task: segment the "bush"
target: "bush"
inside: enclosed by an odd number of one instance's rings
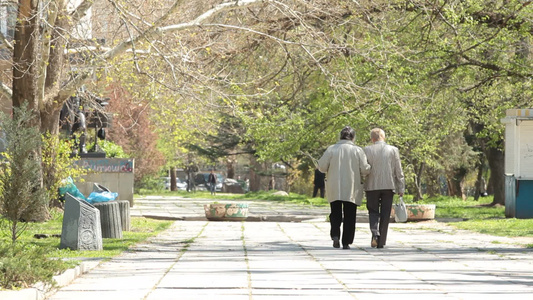
[[[165,190],[165,186],[163,182],[159,177],[151,176],[144,176],[139,183],[135,185],[135,193],[142,194],[143,194],[143,191],[161,191]]]
[[[46,249],[38,246],[20,243],[9,243],[0,243],[0,288],[4,289],[25,288],[37,282],[41,282],[53,285],[53,276],[67,269],[67,264],[61,260],[46,258]]]
[[[43,176],[43,182],[44,186],[47,191],[49,199],[52,201],[51,206],[56,207],[60,206],[58,190],[65,183],[62,181],[70,177],[71,179],[76,180],[87,173],[87,170],[75,164],[78,157],[71,157],[71,148],[70,141],[61,140],[57,135],[44,134],[43,139],[42,156]]]
[[[109,158],[129,158],[129,156],[124,152],[123,148],[119,145],[110,141],[104,140],[102,140],[98,142],[98,144],[99,148],[106,153],[106,157]],[[88,144],[89,149],[93,148],[94,146],[94,142]]]
[[[42,221],[48,219],[48,200],[46,190],[42,187],[41,145],[41,138],[38,128],[32,125],[34,116],[26,107],[14,108],[13,118],[0,112],[0,123],[5,134],[7,143],[4,155],[5,160],[0,166],[0,214],[5,220],[8,225],[8,234],[14,243],[27,226],[21,221]]]

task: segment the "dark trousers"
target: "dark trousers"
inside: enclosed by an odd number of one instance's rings
[[[313,198],[316,197],[318,191],[320,188],[320,197],[323,198],[324,198],[325,191],[325,187],[323,186],[319,186],[315,185],[313,191]]]
[[[356,215],[357,207],[354,203],[338,200],[330,203],[331,212],[330,215],[330,223],[331,227],[330,234],[331,238],[338,237],[340,238],[340,226],[343,222],[342,238],[341,240],[343,245],[348,245],[352,244],[354,240],[356,221]]]
[[[378,237],[378,247],[383,246],[386,244],[387,235],[391,212],[394,193],[392,190],[376,190],[372,191],[366,191],[367,204],[367,208],[369,213],[369,220],[370,228],[372,235]]]

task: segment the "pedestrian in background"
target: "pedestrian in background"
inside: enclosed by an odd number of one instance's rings
[[[382,248],[386,243],[388,229],[391,213],[393,197],[396,192],[399,196],[403,196],[405,188],[404,176],[400,160],[398,148],[387,144],[385,141],[385,132],[379,128],[373,128],[370,133],[372,145],[363,148],[367,158],[372,168],[364,183],[365,187],[370,229],[372,234],[371,247],[376,248]]]
[[[320,197],[324,199],[325,193],[325,174],[321,172],[318,168],[316,168],[314,174],[314,183],[313,194],[313,198],[317,196],[318,190],[320,190]]]
[[[208,178],[208,182],[211,193],[211,195],[215,195],[216,189],[217,179],[216,175],[215,175],[213,170],[211,170]]]
[[[359,147],[354,144],[355,136],[355,132],[351,127],[347,126],[340,131],[340,139],[336,144],[329,146],[318,162],[318,170],[326,174],[327,179],[326,184],[326,197],[330,205],[330,224],[331,226],[330,235],[333,242],[333,247],[340,248],[340,244],[339,240],[341,235],[340,228],[341,223],[343,223],[342,234],[342,239],[343,249],[350,249],[349,245],[353,243],[355,231],[357,206],[361,205],[363,196],[363,177],[368,174],[371,168],[367,161],[364,151]]]

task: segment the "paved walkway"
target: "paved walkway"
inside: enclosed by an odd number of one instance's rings
[[[533,241],[490,236],[455,230],[442,223],[435,222],[391,224],[388,241],[384,249],[370,248],[370,233],[364,219],[365,212],[359,212],[355,242],[350,250],[333,249],[329,237],[329,225],[325,220],[327,208],[315,208],[250,201],[251,217],[267,222],[213,222],[202,220],[203,210],[201,204],[210,200],[167,198],[146,198],[137,200],[131,215],[150,215],[162,218],[180,218],[186,221],[176,221],[169,230],[114,259],[102,263],[50,296],[49,300],[78,299],[102,300],[131,299],[255,299],[336,299],[484,299],[531,299],[533,292],[533,249],[519,245]],[[285,222],[297,220],[302,222]]]

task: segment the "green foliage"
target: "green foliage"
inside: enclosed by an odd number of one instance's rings
[[[156,147],[158,140],[157,129],[150,117],[153,113],[150,107],[150,103],[154,94],[149,92],[153,85],[147,82],[128,71],[120,72],[123,62],[117,62],[119,75],[126,77],[124,82],[112,82],[107,88],[111,99],[106,109],[114,114],[113,121],[113,125],[107,131],[107,139],[122,148],[123,152],[109,144],[109,154],[118,157],[130,157],[135,158],[134,182],[136,186],[145,176],[153,176],[157,174],[165,163],[163,155]],[[128,84],[137,79],[136,85]],[[161,140],[166,140],[167,136],[161,136]],[[107,145],[103,143],[103,147],[107,148]],[[131,75],[133,78],[127,77]]]
[[[111,141],[105,140],[100,140],[99,142],[98,140],[98,145],[101,150],[106,153],[106,157],[109,158],[130,158],[130,156],[124,152],[123,148],[119,145]],[[94,142],[88,144],[88,148],[90,149],[94,147]]]
[[[56,275],[68,268],[76,264],[75,258],[93,257],[98,258],[110,258],[119,254],[134,245],[145,240],[149,237],[153,236],[168,228],[173,223],[169,221],[154,220],[143,218],[131,218],[131,231],[123,232],[123,239],[103,239],[103,251],[73,251],[69,249],[58,249],[60,242],[59,236],[62,229],[63,210],[51,209],[51,220],[41,223],[31,223],[22,235],[17,243],[11,244],[4,239],[0,241],[0,289],[10,289],[27,287],[37,282],[42,282],[52,284],[52,276]],[[49,238],[35,239],[34,234],[47,235]]]
[[[142,178],[142,179],[139,183],[135,185],[135,193],[140,194],[154,193],[155,192],[159,193],[165,190],[164,182],[161,180],[159,176],[146,176]]]
[[[70,141],[60,139],[57,135],[55,136],[48,133],[43,136],[42,158],[43,176],[43,183],[48,194],[48,198],[52,201],[55,201],[54,207],[59,199],[58,190],[62,184],[62,180],[70,177],[75,180],[88,173],[85,169],[79,166],[74,163],[79,157],[71,157],[71,148]]]
[[[471,171],[480,152],[474,152],[461,137],[469,126],[478,125],[480,129],[474,133],[475,143],[484,147],[502,147],[503,129],[500,119],[507,108],[532,106],[531,79],[531,57],[523,54],[531,37],[532,22],[528,16],[533,12],[533,6],[516,1],[498,1],[498,6],[491,1],[451,1],[437,6],[427,3],[408,4],[405,8],[394,3],[390,5],[384,4],[377,9],[369,2],[368,7],[345,4],[349,12],[361,11],[370,17],[364,21],[359,18],[342,18],[343,23],[323,27],[321,32],[347,52],[340,53],[328,52],[328,61],[317,65],[298,49],[287,46],[281,50],[267,43],[254,48],[255,61],[247,61],[244,54],[235,70],[235,82],[244,82],[251,77],[262,77],[271,70],[280,70],[277,76],[259,87],[252,84],[232,85],[225,101],[242,120],[246,139],[253,141],[259,160],[290,160],[306,152],[317,158],[326,146],[335,141],[342,126],[349,125],[356,128],[358,145],[366,145],[369,141],[367,133],[373,127],[382,127],[387,133],[388,141],[400,149],[409,186],[414,185],[415,175],[456,174],[461,167]],[[283,33],[285,39],[303,28]],[[429,178],[425,182],[432,185],[434,178]],[[286,52],[290,52],[290,58],[284,59]],[[269,90],[265,95],[257,92]],[[419,186],[422,178],[416,178]]]
[[[48,258],[47,255],[48,249],[34,245],[23,243],[8,243],[0,241],[0,288],[4,289],[25,288],[36,282],[41,282],[53,285],[53,276],[66,269],[69,265],[61,260]]]
[[[43,247],[49,249],[48,257],[65,259],[70,258],[85,258],[89,257],[96,258],[110,258],[118,255],[125,251],[130,247],[145,240],[150,237],[154,236],[171,226],[172,222],[168,221],[157,220],[133,217],[131,220],[131,230],[123,232],[123,239],[103,239],[103,250],[99,251],[75,251],[68,249],[58,249],[59,242],[59,238],[54,238],[42,239],[31,242]],[[57,229],[40,230],[40,232],[57,233],[61,232],[61,224],[60,222],[50,226],[57,226]],[[37,232],[33,228],[30,232]]]
[[[0,121],[7,143],[6,152],[4,153],[5,159],[0,166],[0,214],[5,222],[2,222],[2,233],[8,235],[14,243],[25,229],[27,224],[20,221],[42,220],[48,217],[48,201],[46,192],[42,185],[40,148],[41,144],[41,136],[37,128],[31,126],[34,117],[31,111],[26,110],[26,106],[14,109],[13,118],[2,113],[0,115]]]
[[[173,222],[132,217],[131,220],[131,231],[123,231],[123,239],[103,239],[103,251],[76,251],[68,249],[58,249],[61,238],[52,235],[60,235],[62,228],[62,222],[63,216],[62,211],[58,210],[52,213],[52,219],[44,223],[34,223],[21,238],[22,241],[47,249],[46,257],[51,258],[66,258],[89,257],[98,257],[102,258],[115,256],[126,250],[131,246],[142,241],[151,236],[153,236],[169,227]],[[37,239],[33,238],[33,234],[45,234],[52,237],[42,239]]]
[[[467,220],[471,219],[474,220],[482,220],[498,218],[505,218],[505,207],[501,206],[489,206],[492,201],[492,197],[483,197],[476,201],[472,197],[468,197],[466,201],[464,201],[460,198],[443,196],[430,198],[416,202],[420,204],[436,204],[436,218],[459,218]]]
[[[522,236],[533,237],[533,231],[531,231],[533,224],[533,219],[527,219],[505,218],[505,207],[499,205],[491,206],[492,201],[492,197],[479,198],[478,202],[469,197],[464,201],[460,198],[442,196],[431,198],[417,202],[421,204],[436,204],[436,218],[443,218],[460,219],[463,221],[453,222],[449,223],[455,227],[466,230],[470,230],[486,234],[516,237]]]
[[[533,233],[531,229],[533,226],[533,219],[522,219],[511,218],[507,219],[482,219],[470,220],[462,222],[453,222],[452,225],[460,229],[466,230],[470,230],[486,234],[501,236],[518,237],[533,237]]]

